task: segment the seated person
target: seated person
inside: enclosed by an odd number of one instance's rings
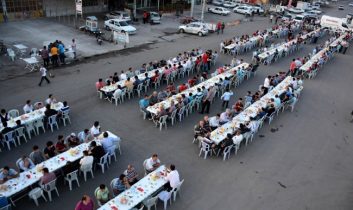
[[[2,184],[11,179],[15,178],[19,176],[19,173],[14,169],[7,167],[9,166],[4,166],[2,170],[1,172],[0,170],[0,184]]]
[[[216,116],[209,118],[210,129],[211,128],[213,130],[217,129],[220,125],[220,121],[219,123],[220,118],[220,114],[218,113],[217,112]]]
[[[56,151],[60,153],[65,152],[67,149],[67,147],[65,143],[63,135],[59,135],[58,138],[58,140],[55,146]]]
[[[114,195],[118,195],[122,192],[131,187],[130,186],[130,185],[127,178],[125,174],[121,174],[119,177],[119,179],[114,183],[113,188]]]
[[[44,150],[44,155],[46,159],[49,159],[55,156],[56,154],[55,147],[52,141],[48,141],[46,144],[46,148]]]
[[[225,112],[221,113],[220,117],[219,122],[221,125],[226,123],[230,121],[231,119],[231,113],[230,109],[227,108]]]
[[[94,161],[95,163],[100,161],[100,158],[104,156],[106,154],[104,148],[102,146],[98,145],[97,144],[95,141],[92,141],[90,145],[89,155],[92,155],[94,157]]]
[[[158,156],[157,154],[153,154],[151,158],[147,159],[146,162],[145,169],[147,173],[153,172],[156,169],[160,166],[160,159],[159,161]]]
[[[74,147],[79,145],[80,144],[80,140],[79,139],[76,135],[75,133],[71,133],[70,135],[66,137],[66,141],[69,146],[70,147]]]
[[[218,149],[220,152],[222,154],[225,148],[232,145],[233,143],[232,139],[232,135],[229,133],[227,133],[227,137],[218,145],[217,144]]]
[[[26,155],[22,156],[20,161],[18,163],[20,170],[20,172],[27,171],[35,167],[35,166],[32,160],[26,156],[24,156]]]
[[[130,163],[124,173],[125,174],[128,181],[130,185],[132,185],[136,183],[137,181],[138,183],[138,178],[137,180],[138,174],[134,168]]]

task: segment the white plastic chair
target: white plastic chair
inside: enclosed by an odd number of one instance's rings
[[[69,114],[69,110],[66,110],[62,112],[62,118],[61,118],[64,125],[65,127],[66,125],[66,121],[68,121],[71,125],[71,122]]]
[[[67,176],[63,179],[69,183],[69,188],[71,192],[72,189],[72,182],[75,181],[76,181],[76,182],[78,186],[79,187],[80,187],[78,179],[78,170],[76,170],[72,172],[66,175]]]
[[[201,146],[199,156],[203,155],[201,154],[204,153],[204,159],[206,159],[208,155],[209,152],[211,156],[212,155],[212,151],[211,150],[210,145],[209,145],[206,143],[202,141],[201,142]]]
[[[184,116],[185,108],[185,106],[182,107],[182,109],[181,107],[178,113],[180,123],[181,121]]]
[[[114,190],[113,190],[116,182],[117,182],[119,178],[114,178],[112,181],[111,179],[110,186],[113,193],[113,195],[117,196],[114,194]]]
[[[96,164],[101,167],[102,172],[103,174],[105,170],[105,166],[107,166],[107,168],[109,168],[108,161],[108,159],[109,153],[106,153],[102,158],[101,156],[99,163]]]
[[[172,126],[173,126],[176,120],[176,115],[178,110],[176,109],[170,114],[172,115],[168,118],[171,120]]]
[[[148,173],[148,171],[146,167],[148,159],[144,160],[143,165],[144,171],[145,173],[145,177]]]
[[[38,206],[39,206],[38,202],[38,198],[42,198],[41,197],[47,202],[47,200],[43,192],[43,189],[42,189],[38,187],[37,187],[33,189],[29,192],[28,197],[29,195],[30,199],[33,199],[37,207]]]
[[[111,164],[111,158],[115,157],[114,158],[115,162],[117,161],[115,150],[116,150],[116,146],[114,145],[109,149],[108,154],[108,163]]]
[[[5,142],[9,150],[11,150],[10,143],[13,143],[17,148],[17,144],[15,140],[15,136],[14,135],[15,131],[10,131],[5,134],[4,135],[4,141],[3,145]]]
[[[161,131],[164,125],[167,130],[167,121],[168,115],[163,115],[165,116],[162,116],[158,119],[160,120],[156,122],[156,126],[158,126],[159,124],[160,130]]]
[[[114,149],[119,150],[119,154],[121,155],[122,154],[121,150],[120,141],[116,141],[114,142],[116,147],[116,148]]]
[[[276,113],[277,112],[273,112],[270,116],[267,116],[268,121],[269,119],[269,123],[270,125],[273,120],[274,116]]]
[[[90,172],[92,177],[93,178],[94,178],[93,171],[93,163],[91,164],[81,165],[80,167],[80,171],[82,172],[84,176],[84,180],[87,181],[87,173]]]
[[[25,142],[27,142],[27,138],[25,134],[25,127],[20,127],[16,129],[15,128],[15,133],[19,146],[20,144],[21,137],[24,138]]]
[[[19,111],[17,109],[13,109],[9,111],[8,112],[9,117],[14,118],[18,117],[19,115]]]
[[[59,198],[59,194],[56,186],[56,179],[55,179],[50,182],[44,185],[43,185],[42,189],[46,192],[47,192],[49,199],[50,203],[52,201],[52,197],[51,192],[54,191],[57,193],[57,194]]]
[[[158,196],[154,196],[156,197],[149,198],[143,201],[143,204],[148,208],[146,209],[151,210],[151,209],[154,205],[154,209],[157,210],[157,208]]]
[[[135,90],[137,93],[139,98],[140,96],[141,98],[141,93],[143,90],[143,83],[140,83]]]
[[[34,120],[33,124],[36,129],[36,134],[39,134],[39,128],[43,128],[42,129],[45,134],[45,127],[43,121],[43,119],[40,119],[35,121]]]
[[[158,194],[159,199],[164,202],[164,210],[166,210],[167,209],[168,201],[170,202],[170,206],[172,201],[171,198],[173,191],[168,192],[166,191],[162,191],[162,192]]]
[[[10,48],[8,48],[7,51],[8,55],[12,61],[14,61],[16,56],[14,51]]]
[[[33,122],[29,122],[25,124],[26,131],[28,135],[29,139],[31,139],[31,134],[33,131],[34,135],[37,135],[36,130],[34,126]]]
[[[231,151],[231,150],[233,146],[231,145],[232,146],[228,146],[224,149],[223,154],[223,161],[226,161],[224,160],[229,159]]]
[[[53,115],[49,117],[48,120],[48,125],[50,126],[52,133],[53,131],[54,126],[58,127],[56,128],[59,129],[59,128],[56,118],[58,116],[55,115]]]
[[[181,195],[181,187],[184,181],[184,178],[179,184],[173,191],[173,199],[175,203],[177,194],[179,194],[180,197]]]

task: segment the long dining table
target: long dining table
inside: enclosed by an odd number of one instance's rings
[[[45,115],[46,107],[42,107],[42,108],[35,110],[29,113],[27,113],[11,119],[7,121],[7,126],[11,128],[13,128],[17,126],[16,121],[19,120],[20,120],[22,124],[27,124],[37,120],[43,119]],[[60,111],[63,106],[63,103],[59,102],[57,103],[51,104],[51,108],[57,111]],[[4,128],[2,124],[0,124],[0,131]]]
[[[166,176],[167,172],[166,168],[163,164],[154,171],[150,173],[133,185],[128,189],[124,191],[117,196],[112,199],[99,208],[98,210],[129,210],[133,208],[138,204],[145,200],[164,186],[168,182],[164,177]]]
[[[233,134],[235,133],[241,123],[243,124],[249,121],[250,121],[250,117],[254,117],[257,115],[258,109],[262,107],[266,107],[268,100],[275,97],[275,95],[280,95],[286,91],[287,86],[291,84],[292,78],[291,76],[287,76],[286,78],[270,91],[259,100],[250,105],[250,106],[240,113],[234,117],[233,118],[230,122],[224,124],[213,131],[211,133],[210,138],[215,144],[219,144],[221,142],[226,138],[228,133]]]
[[[63,168],[65,166],[70,162],[75,162],[83,157],[83,151],[89,149],[90,142],[86,143],[83,143],[75,147],[71,148],[64,152],[57,155],[38,164],[33,168],[27,171],[21,172],[17,178],[11,179],[0,185],[0,196],[8,197],[13,204],[14,204],[12,197],[18,193],[24,190],[40,181],[41,177],[43,176],[42,169],[45,167],[49,169],[49,172],[53,172]],[[114,134],[107,130],[108,136],[116,139],[120,142],[121,138]],[[94,139],[98,143],[103,137],[103,133]]]
[[[170,108],[171,102],[172,101],[176,101],[178,97],[181,97],[181,94],[185,94],[187,97],[191,92],[194,96],[197,92],[197,89],[203,87],[203,85],[206,89],[212,86],[213,86],[221,80],[219,79],[225,79],[226,77],[230,77],[235,75],[237,70],[242,68],[246,69],[249,65],[248,63],[243,63],[233,68],[232,68],[221,74],[219,74],[209,79],[183,91],[183,92],[177,94],[170,97],[165,100],[148,107],[147,106],[147,111],[148,111],[152,114],[157,114],[161,105],[166,109]]]

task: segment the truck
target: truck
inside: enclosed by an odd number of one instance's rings
[[[296,8],[301,9],[305,11],[310,8],[310,4],[311,3],[307,2],[298,1],[297,4]]]
[[[348,31],[352,31],[353,33],[353,25],[352,21],[353,15],[351,14],[349,14],[345,17],[347,18],[341,18],[324,15],[322,17],[320,21],[320,23],[321,27],[326,28],[328,28],[332,30]]]

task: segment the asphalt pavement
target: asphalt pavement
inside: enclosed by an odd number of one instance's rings
[[[55,76],[50,84],[38,87],[40,76],[38,72],[1,81],[0,107],[8,110],[15,108],[21,110],[26,100],[44,101],[51,92],[60,101],[68,101],[71,108],[71,125],[56,130],[52,133],[48,130],[43,134],[32,138],[29,142],[11,150],[1,152],[0,165],[9,165],[15,168],[15,162],[22,154],[29,154],[34,143],[43,147],[47,140],[55,141],[59,134],[67,135],[91,127],[95,120],[100,121],[103,130],[108,130],[122,137],[122,154],[104,175],[98,170],[94,172],[95,178],[85,181],[80,176],[80,187],[69,191],[68,186],[59,181],[60,198],[54,195],[51,203],[40,202],[40,208],[53,210],[72,209],[84,193],[93,197],[94,189],[102,183],[109,184],[112,179],[118,177],[126,168],[129,163],[133,164],[141,176],[143,172],[142,162],[153,153],[158,153],[163,164],[175,164],[181,176],[185,180],[180,198],[168,208],[172,210],[186,209],[191,210],[231,209],[254,210],[286,209],[291,210],[309,209],[328,210],[352,210],[353,182],[352,150],[353,146],[353,132],[350,114],[353,106],[353,99],[352,47],[345,55],[337,54],[313,80],[305,80],[302,95],[293,112],[285,111],[275,118],[271,125],[266,124],[259,132],[254,141],[246,147],[242,147],[236,156],[232,155],[226,162],[214,157],[205,159],[198,157],[198,146],[192,143],[193,135],[193,127],[203,116],[196,112],[174,126],[162,131],[154,127],[151,121],[143,120],[138,108],[138,97],[116,106],[98,98],[94,84],[98,78],[105,78],[117,71],[125,70],[129,67],[137,68],[146,62],[173,57],[178,53],[195,48],[218,50],[221,40],[269,27],[269,21],[265,18],[258,18],[253,22],[246,22],[236,26],[226,28],[225,33],[221,35],[212,34],[202,38],[191,35],[184,35],[170,41],[163,41],[101,57],[93,58],[84,62],[54,71]],[[261,65],[255,77],[246,81],[234,90],[236,96],[232,98],[230,105],[239,97],[244,96],[248,90],[255,91],[268,75],[287,70],[291,59],[308,54],[315,45],[306,45],[303,49],[269,66]],[[17,209],[26,210],[39,209],[27,197],[17,202]],[[214,68],[230,62],[232,57],[228,55],[221,55]],[[211,116],[221,111],[219,99],[211,107]],[[251,60],[251,52],[238,57],[248,62]],[[336,9],[329,9],[326,13],[337,14]],[[158,209],[162,209],[162,203],[158,202]],[[207,14],[206,19],[215,15]],[[325,41],[326,36],[320,43]]]

